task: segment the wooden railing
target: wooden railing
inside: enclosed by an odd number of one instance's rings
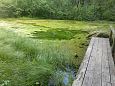
[[[115,30],[111,25],[110,27],[110,31],[111,29],[110,36],[110,44],[112,48],[112,53],[114,61],[115,61]]]

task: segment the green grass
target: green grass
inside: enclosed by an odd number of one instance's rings
[[[86,22],[63,20],[41,20],[29,19],[25,18],[23,19],[1,19],[0,22],[0,86],[48,86],[48,84],[49,80],[53,80],[56,84],[56,86],[64,86],[62,82],[66,71],[67,65],[75,67],[77,71],[82,60],[84,56],[89,40],[86,38],[89,32],[102,30],[108,32],[109,24],[115,25],[114,22],[99,21],[97,22]],[[71,86],[72,80],[73,80],[70,73],[69,79],[70,77],[68,86]],[[39,84],[41,85],[36,85]]]
[[[55,44],[51,42],[46,41],[42,41],[42,44],[40,40],[35,40],[28,38],[26,38],[18,36],[14,33],[4,30],[0,30],[0,35],[2,35],[2,37],[0,37],[1,44],[0,47],[0,61],[1,75],[0,82],[2,85],[3,81],[9,81],[8,86],[18,86],[16,85],[23,86],[31,86],[37,82],[38,82],[44,86],[48,83],[48,79],[54,76],[52,76],[57,70],[59,68],[63,70],[66,66],[66,64],[72,64],[72,59],[73,55],[72,52],[68,51],[66,51],[67,47],[63,46],[61,43]],[[62,46],[64,47],[61,47]]]
[[[62,40],[69,40],[75,38],[75,35],[78,34],[84,34],[85,35],[89,32],[79,30],[75,30],[61,29],[50,29],[46,31],[35,31],[32,33],[31,33],[33,37],[32,38],[40,39],[44,39],[55,40],[55,39]]]

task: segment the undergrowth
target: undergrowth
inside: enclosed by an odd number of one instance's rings
[[[74,56],[73,52],[66,46],[60,47],[62,46],[60,42],[60,44],[55,44],[51,42],[46,41],[34,40],[30,38],[27,38],[19,36],[14,33],[13,33],[10,31],[2,30],[1,28],[0,33],[0,48],[0,77],[1,75],[0,81],[0,85],[3,86],[39,86],[35,84],[39,84],[41,86],[47,86],[50,79],[51,78],[56,81],[55,73],[60,70],[65,70],[67,64],[72,65],[73,65],[72,60]],[[56,82],[56,85],[59,86],[60,83],[63,83],[59,81],[60,82]],[[7,82],[7,83],[4,82],[8,81]],[[59,80],[59,77],[58,78]],[[5,85],[6,84],[8,85]]]

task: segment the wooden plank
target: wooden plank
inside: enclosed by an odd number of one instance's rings
[[[90,59],[87,70],[85,76],[83,83],[83,85],[81,86],[90,86],[91,85],[93,81],[92,82],[93,78],[93,74],[95,70],[95,66],[94,68],[95,62],[94,63],[95,59],[94,57],[96,56],[97,49],[98,41],[97,37],[96,39],[95,37],[95,42],[93,46],[93,49],[91,53]]]
[[[103,38],[102,41],[103,39],[103,44],[102,48],[103,50],[102,63],[102,86],[111,86],[110,79],[109,65],[109,59],[107,53],[108,52],[107,49],[109,48],[107,48],[109,40],[108,38]]]
[[[115,68],[112,55],[110,44],[111,43],[107,42],[107,46],[108,50],[107,48],[108,52],[107,54],[108,54],[109,65],[110,71],[109,70],[110,74],[110,81],[111,79],[110,84],[111,82],[112,86],[115,86]]]
[[[81,66],[80,67],[77,78],[74,82],[72,86],[115,86],[115,69],[113,60],[110,46],[109,39],[107,38],[99,38],[95,37],[97,38],[92,38],[92,39],[88,48],[84,59]]]
[[[101,68],[101,64],[102,50],[102,39],[101,41],[98,37],[98,43],[96,53],[94,57],[95,57],[95,59],[94,63],[95,63],[94,67],[95,69],[93,73],[93,81],[91,85],[92,86],[101,86],[102,83],[101,82],[102,73],[101,71],[102,69]]]
[[[82,85],[85,75],[89,61],[90,57],[93,47],[94,43],[95,43],[95,39],[93,38],[92,38],[89,45],[87,50],[83,61],[80,67],[77,75],[77,79],[74,81],[72,86],[82,86]]]

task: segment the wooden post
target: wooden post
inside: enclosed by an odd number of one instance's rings
[[[110,44],[112,47],[113,42],[112,37],[112,30],[110,28],[110,37],[109,38]]]
[[[110,35],[110,43],[112,47],[112,53],[114,61],[115,61],[115,29],[111,26],[110,25],[111,30]]]
[[[112,50],[112,52],[114,60],[115,62],[115,36],[113,39]]]

